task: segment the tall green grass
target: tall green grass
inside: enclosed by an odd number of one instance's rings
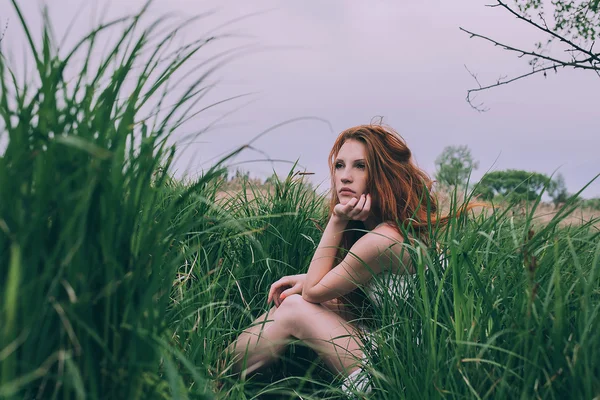
[[[260,311],[267,309],[265,294],[273,281],[283,275],[296,273],[309,263],[315,249],[320,230],[326,216],[323,200],[296,175],[292,173],[283,181],[276,181],[271,191],[264,191],[247,181],[243,182],[242,190],[238,193],[221,199],[205,217],[209,224],[201,223],[190,236],[190,246],[200,249],[180,271],[182,279],[175,286],[170,323],[174,331],[174,335],[184,352],[194,364],[203,368],[203,374],[212,378],[219,398],[244,398],[244,392],[256,387],[252,382],[246,383],[231,375],[231,366],[225,356],[224,350],[237,334],[251,323]],[[278,393],[286,388],[273,389]]]
[[[416,248],[414,257],[419,271],[410,283],[406,298],[398,304],[391,299],[379,315],[381,326],[375,365],[380,395],[384,398],[439,398],[443,397],[494,398],[593,398],[600,393],[599,362],[598,346],[600,338],[595,331],[600,324],[599,231],[589,225],[559,228],[558,224],[567,213],[558,216],[548,225],[535,232],[531,227],[533,212],[520,219],[509,216],[510,207],[502,213],[484,214],[462,225],[453,221],[445,235],[438,240],[442,248],[442,258],[429,257],[426,251]]]
[[[487,212],[477,216],[453,218],[446,230],[430,230],[431,246],[405,244],[417,269],[416,275],[397,277],[405,282],[402,293],[391,293],[384,282],[380,282],[382,304],[373,308],[372,320],[374,348],[367,346],[375,389],[370,398],[393,399],[406,398],[596,398],[600,393],[600,337],[597,331],[600,325],[600,233],[594,225],[598,219],[582,225],[564,227],[560,224],[575,208],[574,199],[567,203],[549,224],[532,228],[535,209],[539,199],[526,206],[526,215],[513,215],[517,205]],[[264,302],[269,284],[281,276],[306,271],[312,250],[309,246],[298,253],[294,249],[308,242],[317,242],[321,232],[312,228],[309,221],[325,222],[325,199],[299,195],[277,197],[286,191],[278,189],[269,193],[257,192],[250,200],[242,190],[227,208],[240,218],[247,218],[249,228],[274,211],[296,211],[292,216],[279,216],[277,229],[268,225],[252,240],[258,240],[266,254],[280,257],[274,269],[274,259],[262,266],[241,251],[228,267],[232,271],[223,287],[232,289],[225,297],[230,309],[212,322],[228,332],[241,330],[267,308]],[[221,383],[220,398],[253,398],[271,393],[273,398],[337,398],[341,396],[340,384],[309,351],[292,348],[275,367],[245,381],[233,376]],[[229,340],[212,342],[215,360]],[[286,180],[287,191],[297,190],[302,186],[292,180]],[[234,249],[243,250],[245,244],[237,242]],[[456,198],[450,210],[456,211]],[[299,216],[304,223],[297,226]],[[248,240],[246,248],[253,248]]]
[[[214,38],[208,38],[173,50],[172,43],[179,28],[164,18],[147,24],[144,17],[148,5],[137,15],[109,22],[95,28],[71,49],[56,48],[50,23],[46,18],[41,41],[37,44],[18,4],[12,1],[34,62],[33,76],[19,76],[4,54],[0,54],[0,97],[1,137],[6,146],[0,158],[0,284],[2,296],[0,311],[0,398],[124,398],[171,397],[182,391],[182,379],[174,363],[183,357],[168,341],[167,315],[173,281],[183,260],[179,244],[194,224],[195,212],[182,206],[192,200],[200,205],[222,172],[218,167],[208,171],[192,185],[176,190],[169,175],[176,148],[167,144],[172,131],[189,118],[206,87],[210,68],[198,69],[179,96],[168,96],[181,78],[178,70]],[[204,392],[204,380],[188,363],[198,393]],[[110,41],[109,32],[120,31],[116,40]],[[98,59],[98,46],[109,49]]]

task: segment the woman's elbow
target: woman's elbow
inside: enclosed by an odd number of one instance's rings
[[[314,294],[309,290],[303,290],[302,294],[302,298],[306,301],[308,302],[317,304],[320,303],[319,299],[314,296]]]

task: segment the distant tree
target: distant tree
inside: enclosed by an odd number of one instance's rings
[[[478,162],[473,160],[470,150],[465,144],[461,146],[448,146],[444,148],[442,152],[435,161],[436,167],[435,179],[441,184],[451,186],[462,186],[466,185],[469,176],[472,170],[478,169]]]
[[[564,178],[562,174],[558,173],[555,179],[551,183],[549,193],[555,207],[557,207],[561,203],[565,203],[569,196]]]
[[[487,174],[480,180],[475,191],[482,200],[491,200],[498,197],[510,202],[532,201],[538,197],[544,187],[551,187],[551,180],[547,175],[539,173],[521,170],[514,170],[511,169],[503,171],[495,171]]]
[[[471,106],[479,111],[486,111],[482,104],[473,104],[473,95],[477,92],[504,85],[537,74],[543,74],[545,78],[548,72],[556,72],[560,69],[568,68],[591,71],[600,77],[600,53],[598,49],[594,49],[595,40],[600,39],[600,0],[510,0],[497,0],[488,6],[504,11],[521,22],[535,29],[544,39],[527,47],[500,42],[492,38],[460,28],[472,38],[483,40],[504,50],[515,53],[518,57],[526,59],[531,68],[528,72],[515,76],[502,76],[495,81],[488,83],[480,83],[476,75],[469,71],[477,83],[477,87],[468,90],[466,99]],[[553,46],[561,49],[561,55],[551,55],[550,50],[555,41],[561,46]],[[551,13],[545,13],[550,9]]]

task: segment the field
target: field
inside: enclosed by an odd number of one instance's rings
[[[246,182],[239,181],[232,179],[224,184],[216,196],[217,201],[234,197],[239,196],[243,185],[253,189],[245,189],[245,195],[247,199],[253,199],[256,193],[260,193],[261,196],[265,196],[273,190],[273,186],[264,183],[257,179],[246,179]],[[573,208],[571,213],[562,217],[557,225],[564,227],[571,225],[576,225],[585,224],[591,221],[593,226],[600,228],[598,224],[598,217],[600,217],[600,211],[591,207],[580,207]],[[540,201],[533,214],[532,221],[532,225],[545,225],[551,222],[554,217],[560,212],[561,206],[556,206],[551,203]],[[435,192],[442,215],[450,211],[452,197],[455,195],[444,188]],[[487,206],[501,210],[511,207],[511,214],[525,216],[526,214],[526,204],[513,205],[502,202],[497,204],[483,201]],[[459,190],[456,195],[459,199],[469,195]],[[477,215],[484,211],[483,207],[474,210],[474,214]],[[329,200],[327,193],[323,193],[322,196],[327,205]]]
[[[156,40],[156,34],[165,34],[163,25],[136,31],[138,19],[124,20],[124,34],[100,62],[90,62],[95,45],[109,25],[92,33],[71,53],[58,53],[47,29],[38,48],[31,42],[36,76],[28,84],[17,78],[5,57],[0,57],[0,141],[6,144],[0,160],[0,399],[81,399],[341,399],[340,381],[302,344],[292,345],[280,362],[251,377],[234,376],[223,350],[254,318],[267,309],[266,292],[274,279],[306,270],[327,217],[326,201],[291,173],[266,190],[248,185],[224,197],[227,155],[195,181],[183,183],[171,177],[174,150],[167,139],[191,115],[206,78],[203,74],[170,106],[159,107],[180,66],[203,48],[203,42],[167,52],[168,40]],[[538,200],[528,204],[502,207],[452,219],[446,230],[431,226],[428,234],[433,246],[406,246],[418,273],[407,277],[406,293],[382,292],[383,304],[366,317],[374,332],[375,349],[366,348],[374,389],[369,399],[499,398],[591,399],[600,397],[600,236],[598,215],[582,214],[573,199],[550,213]],[[472,199],[454,192],[447,195],[443,207],[453,213],[458,204]],[[148,116],[143,111],[155,100]]]

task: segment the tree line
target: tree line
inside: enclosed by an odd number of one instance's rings
[[[552,177],[542,173],[515,169],[508,169],[486,173],[474,186],[474,194],[482,200],[491,201],[506,201],[511,203],[529,201],[533,201],[544,192],[550,197],[555,207],[566,202],[572,195],[567,190],[566,183],[563,175],[559,173]],[[474,159],[468,146],[464,145],[457,146],[446,146],[435,162],[436,166],[435,179],[439,185],[447,187],[459,187],[468,188],[470,181],[471,172],[479,167],[479,163]],[[600,198],[592,199],[579,199],[581,206],[600,210]]]

